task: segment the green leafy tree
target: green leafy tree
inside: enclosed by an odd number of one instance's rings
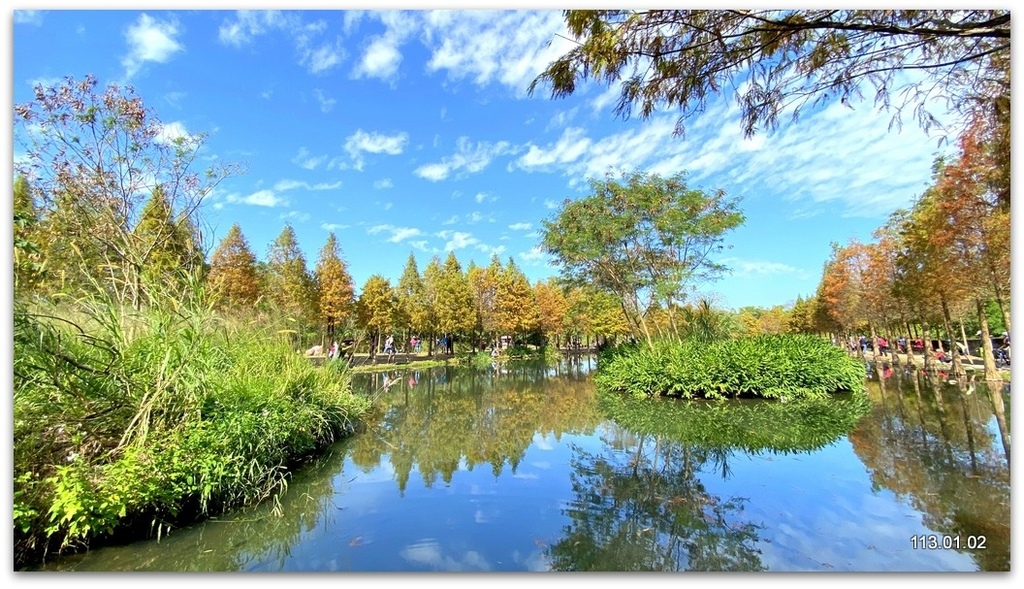
[[[207,281],[217,301],[217,306],[223,309],[244,309],[253,310],[261,296],[260,278],[257,268],[257,261],[239,225],[235,222],[212,253]]]
[[[615,113],[626,118],[636,111],[645,119],[664,107],[677,107],[683,112],[676,129],[682,130],[685,118],[704,111],[709,98],[733,88],[747,136],[776,126],[780,115],[790,110],[795,119],[803,107],[837,99],[847,105],[873,87],[875,103],[893,110],[896,124],[903,109],[912,108],[920,124],[927,129],[937,122],[925,105],[934,95],[948,99],[944,104],[964,114],[1009,103],[1010,14],[1008,10],[900,10],[769,9],[758,10],[565,10],[565,22],[576,46],[550,64],[528,87],[531,94],[539,84],[549,85],[554,98],[573,94],[580,82],[590,79],[622,85]]]
[[[435,303],[436,320],[438,332],[452,336],[464,336],[472,332],[476,322],[473,298],[469,283],[455,254],[452,250],[447,256],[438,276]]]
[[[425,334],[430,332],[433,318],[432,311],[426,295],[426,289],[423,279],[420,274],[414,254],[411,251],[396,289],[399,313],[401,323],[417,334]]]
[[[320,317],[325,322],[328,340],[334,340],[339,326],[343,326],[354,315],[355,301],[354,285],[343,258],[335,235],[332,231],[320,251],[314,274],[318,296]]]
[[[618,179],[608,176],[603,180],[590,180],[592,193],[584,198],[565,202],[555,218],[543,222],[543,247],[553,256],[565,279],[576,285],[590,284],[617,296],[634,334],[651,343],[652,337],[646,314],[658,303],[670,312],[686,298],[687,289],[716,278],[727,269],[711,257],[723,249],[723,234],[743,223],[744,217],[737,207],[737,199],[726,199],[723,190],[712,194],[688,188],[682,173],[665,178],[655,174],[633,172]]]

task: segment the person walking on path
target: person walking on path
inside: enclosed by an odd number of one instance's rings
[[[384,351],[388,356],[387,362],[390,363],[395,359],[396,353],[393,335],[389,334],[385,342]]]

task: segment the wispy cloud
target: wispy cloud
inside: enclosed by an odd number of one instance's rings
[[[307,148],[301,147],[299,152],[291,161],[304,169],[311,170],[315,169],[327,160],[327,155],[315,156],[311,155]]]
[[[225,197],[225,202],[233,204],[240,204],[274,208],[272,207],[288,206],[288,200],[280,197],[272,190],[264,189],[247,195],[229,194]]]
[[[416,228],[404,227],[398,227],[388,224],[382,224],[368,228],[367,233],[372,235],[384,232],[390,234],[387,241],[397,243],[412,237],[423,235],[422,231]]]
[[[313,184],[303,181],[285,179],[279,181],[274,185],[274,189],[282,192],[301,188],[310,191],[317,191],[336,190],[342,186],[342,181],[337,181],[328,183],[324,182]]]
[[[505,154],[514,153],[514,148],[508,141],[501,141],[494,143],[483,141],[475,143],[471,142],[468,137],[462,136],[456,140],[456,151],[453,155],[443,158],[440,162],[422,165],[414,171],[416,175],[428,180],[435,181],[445,180],[454,172],[477,173],[486,168],[495,157]]]
[[[347,224],[343,224],[331,223],[324,222],[319,226],[323,229],[330,232],[334,232],[346,229],[351,226]]]
[[[424,42],[432,52],[427,65],[428,71],[445,71],[449,80],[471,79],[476,85],[482,86],[497,82],[511,89],[516,97],[526,97],[528,84],[551,62],[569,50],[574,45],[567,37],[564,21],[559,11],[495,11],[483,10],[461,11],[439,10],[426,13],[423,34]]]
[[[408,133],[401,132],[391,135],[376,132],[368,133],[360,129],[345,139],[344,149],[349,154],[352,168],[362,171],[365,161],[363,153],[395,155],[401,154],[408,141]]]
[[[256,11],[242,10],[234,13],[233,17],[224,20],[218,30],[218,39],[223,44],[238,48],[252,44],[256,38],[274,31],[282,31],[291,37],[295,46],[299,64],[313,74],[319,74],[331,69],[343,62],[345,57],[341,39],[337,37],[324,40],[319,38],[328,27],[326,22],[321,20],[305,22],[295,13],[272,10],[266,11]]]
[[[393,187],[393,181],[389,178],[384,178],[373,182],[374,189],[388,189]]]
[[[516,231],[527,231],[532,229],[532,223],[521,222],[519,223],[515,223],[508,226],[509,229]]]
[[[328,97],[321,89],[314,89],[313,92],[314,97],[320,106],[321,112],[326,113],[330,112],[336,104],[336,99]]]
[[[38,26],[42,24],[43,20],[43,15],[42,11],[36,10],[14,10],[14,24],[25,24]]]
[[[166,63],[176,53],[185,49],[176,39],[180,32],[176,20],[160,21],[155,19],[147,14],[142,13],[136,22],[129,26],[125,34],[129,53],[120,60],[126,71],[126,78],[132,78],[147,62]]]

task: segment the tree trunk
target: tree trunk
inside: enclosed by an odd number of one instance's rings
[[[952,356],[953,372],[956,377],[963,377],[965,373],[959,351],[958,346],[956,346],[952,336],[951,323],[951,319],[947,302],[944,295],[940,295],[940,300],[943,314],[944,328],[947,336],[950,340],[950,352]]]
[[[994,352],[991,340],[990,332],[984,303],[979,299],[975,299],[975,302],[982,334],[982,352],[984,365],[985,377],[986,381],[1001,381],[1001,376],[996,366]]]

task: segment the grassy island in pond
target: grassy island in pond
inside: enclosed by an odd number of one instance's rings
[[[600,358],[595,380],[599,387],[640,397],[655,396],[672,396],[684,398],[724,399],[736,397],[778,399],[822,398],[837,392],[862,391],[864,386],[864,366],[831,343],[818,337],[800,335],[761,335],[713,342],[662,340],[649,345],[639,344],[620,345],[605,351]]]

